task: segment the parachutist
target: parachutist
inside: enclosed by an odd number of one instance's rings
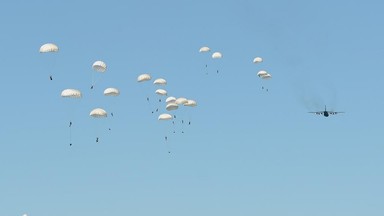
[[[182,122],[181,120],[182,124],[184,123],[183,119]]]
[[[207,69],[207,64],[205,66]]]
[[[174,118],[176,118],[176,115],[174,115]]]
[[[149,102],[149,97],[147,97],[147,101]]]
[[[111,129],[112,128],[109,128],[109,132]]]
[[[191,125],[191,122],[189,121],[188,125]]]
[[[174,121],[171,122],[174,124]]]
[[[161,99],[159,99],[159,102],[161,102]]]
[[[155,111],[150,112],[153,114],[154,112]]]
[[[184,131],[181,132],[184,133]]]
[[[97,142],[99,142],[99,138],[97,136],[96,141]]]
[[[49,80],[53,80],[53,77],[52,76],[48,77],[51,79]]]
[[[158,108],[157,107],[156,112],[158,112]]]
[[[94,88],[93,84],[90,88],[91,89],[93,89]]]
[[[113,118],[113,113],[111,111],[111,115]]]
[[[268,89],[265,90],[268,92]]]
[[[175,133],[175,131],[172,132]]]
[[[167,141],[167,136],[165,136],[165,141]]]
[[[264,86],[262,86],[262,91],[264,88]]]
[[[217,70],[217,73],[219,73],[219,70]]]
[[[71,127],[72,123],[70,120],[69,127]]]
[[[72,143],[70,143],[70,146],[72,146]]]

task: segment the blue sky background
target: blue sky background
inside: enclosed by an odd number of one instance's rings
[[[0,163],[0,215],[58,216],[151,215],[197,215],[332,216],[383,215],[384,171],[382,124],[384,103],[382,99],[384,36],[382,25],[384,4],[379,1],[264,1],[239,0],[233,1],[41,1],[15,1],[4,2],[0,8],[2,76],[0,80],[2,117]],[[136,77],[143,73],[150,73],[153,78],[164,77],[168,82],[166,88],[171,96],[194,98],[199,105],[195,108],[177,110],[178,117],[191,120],[191,126],[176,124],[175,128],[168,122],[159,122],[151,110],[157,106],[154,86],[150,83],[136,83]],[[91,65],[96,60],[104,60],[109,65],[92,92],[89,88],[93,71]],[[97,106],[113,111],[115,116],[99,121],[89,118],[89,112]],[[81,101],[64,100],[59,94],[65,88],[76,88],[84,92]],[[306,113],[323,109],[325,104],[330,109],[347,113],[327,118]],[[38,52],[40,45],[55,42],[61,50],[53,55],[45,55]],[[270,92],[261,91],[262,82],[255,74],[262,69],[267,70],[274,77],[265,84]],[[223,53],[223,58],[216,61],[198,51],[202,45]],[[106,87],[118,87],[122,94],[116,98],[106,98],[101,94]],[[73,147],[69,146],[69,119],[73,120],[72,135]],[[264,63],[257,65],[251,63],[255,56],[264,57]],[[169,136],[167,146],[163,137],[174,129],[178,132]],[[146,96],[151,96],[151,105],[146,102]],[[101,142],[95,143],[95,136],[100,136]],[[47,79],[52,72],[54,81]]]

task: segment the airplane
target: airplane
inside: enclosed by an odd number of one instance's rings
[[[329,115],[335,115],[339,113],[345,113],[343,112],[337,112],[331,111],[327,111],[326,107],[325,105],[325,109],[324,111],[310,112],[308,113],[315,113],[317,115],[324,115],[324,117],[329,117]]]

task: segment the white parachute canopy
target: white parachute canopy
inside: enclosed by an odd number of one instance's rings
[[[73,89],[66,89],[61,92],[61,97],[68,98],[81,98],[82,96],[81,92],[79,90]]]
[[[175,102],[177,104],[184,104],[188,102],[189,101],[185,98],[182,97],[178,98],[177,98]]]
[[[59,51],[59,50],[58,46],[56,44],[50,43],[45,43],[47,44],[42,45],[39,50],[40,53],[57,52]]]
[[[258,72],[257,75],[257,76],[261,77],[267,75],[268,73],[264,70],[262,70]]]
[[[212,58],[214,59],[218,59],[222,58],[222,54],[220,52],[216,52],[212,54]]]
[[[256,63],[260,63],[264,60],[260,57],[256,57],[253,59],[253,63],[258,64]]]
[[[116,88],[108,88],[104,90],[104,95],[107,96],[118,96],[120,95],[120,91]]]
[[[167,81],[166,80],[162,78],[160,78],[156,79],[153,83],[153,84],[158,85],[166,85],[167,83]]]
[[[154,92],[157,94],[162,96],[166,96],[167,95],[167,91],[163,89],[158,89]]]
[[[268,79],[272,78],[271,74],[267,73],[267,74],[261,76],[262,79]]]
[[[148,74],[142,74],[138,76],[137,81],[140,82],[147,81],[151,79],[151,76]]]
[[[176,99],[175,97],[171,96],[167,98],[166,101],[167,105],[169,103],[175,103]]]
[[[209,52],[210,50],[210,48],[206,46],[202,47],[199,49],[199,52],[204,53],[205,52]]]
[[[168,103],[166,106],[166,110],[169,111],[178,109],[178,104],[174,103]]]
[[[184,106],[194,107],[198,105],[197,104],[195,100],[187,100],[187,103],[184,103]]]
[[[165,113],[160,115],[159,114],[158,120],[169,120],[173,119],[173,116],[169,114]]]
[[[106,63],[102,61],[98,60],[99,61],[95,61],[92,66],[93,69],[98,72],[102,72],[102,73],[106,71],[107,67]]]
[[[95,108],[97,109],[93,109],[90,113],[90,116],[96,118],[103,118],[107,117],[107,113],[104,109],[100,108]]]

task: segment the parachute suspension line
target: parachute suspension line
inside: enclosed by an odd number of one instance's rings
[[[178,133],[184,133],[184,119],[182,115],[178,112],[177,116],[177,120],[176,118],[174,122],[176,126],[176,128]],[[178,111],[177,109],[176,111]]]
[[[92,71],[91,74],[92,72],[91,77],[91,85],[90,89],[94,89],[96,85],[100,80],[101,79],[101,75],[96,75],[96,72]]]
[[[101,142],[100,138],[101,140],[101,136],[100,132],[101,134],[100,129],[101,125],[101,121],[97,121],[98,120],[102,120],[100,119],[95,119],[97,122],[96,125],[97,123],[96,128],[96,142]]]
[[[95,78],[94,77],[94,73],[95,72],[91,71],[91,87],[89,88],[93,89],[94,87],[95,82],[94,80]]]
[[[168,153],[170,154],[171,152],[171,147],[169,141],[170,143],[169,137],[170,137],[167,129],[167,125],[160,125],[163,127],[164,141],[165,147]]]
[[[100,81],[101,77],[102,76],[100,76],[96,78],[92,78],[92,83],[93,81],[92,87],[96,87],[94,86]],[[93,75],[92,74],[92,76],[93,76]]]
[[[173,118],[172,122],[173,126],[173,132],[175,135],[176,131],[175,120]]]
[[[111,130],[111,125],[113,125],[113,120],[109,118],[107,118],[108,131],[110,132]],[[110,115],[111,117],[111,112]]]
[[[104,125],[103,122],[104,119],[95,119],[97,120],[96,131],[96,142],[99,143],[101,142],[103,137],[104,137],[104,128],[102,126]]]
[[[97,139],[98,139],[97,126],[98,125],[96,125],[93,130],[94,134],[94,139],[96,139],[97,141],[95,142],[99,141]]]
[[[205,63],[205,74],[208,75],[208,70],[209,72],[208,68],[208,64],[206,63]]]
[[[75,107],[74,109],[76,103],[74,102],[76,101],[68,101],[71,102],[67,104],[68,115],[69,123],[68,121],[69,133],[69,144],[71,147],[72,143],[72,120],[74,117],[74,111]]]
[[[154,108],[154,112],[159,112],[159,110],[162,100],[161,96],[159,96],[158,95],[156,104]]]
[[[72,145],[72,126],[70,122],[69,131],[69,141],[71,147]]]
[[[150,102],[150,97],[147,96],[146,98],[148,107],[148,109],[152,114],[155,113],[152,107],[153,107],[151,101]]]
[[[191,120],[190,111],[189,111],[190,107],[186,107],[189,108],[189,110],[188,108],[186,112],[187,114],[187,122],[184,122],[189,126],[191,124]]]
[[[184,124],[185,122],[183,118],[181,121],[181,129],[183,135],[184,133]]]

